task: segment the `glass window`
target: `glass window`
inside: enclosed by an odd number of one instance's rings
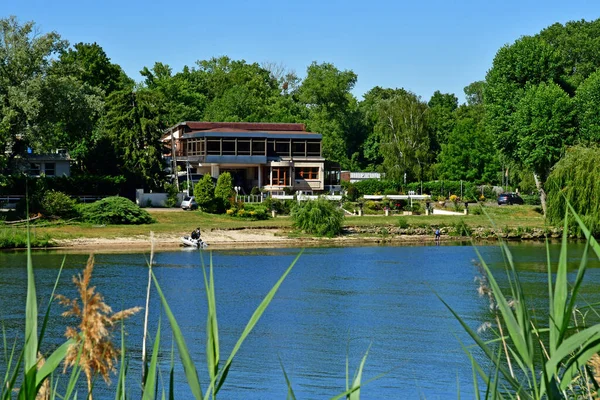
[[[306,141],[293,141],[292,144],[292,148],[293,156],[305,156],[306,145]]]
[[[55,176],[55,174],[56,168],[55,163],[45,163],[45,171],[44,171],[46,176]]]
[[[223,139],[222,147],[222,151],[223,155],[235,155],[235,139]]]
[[[288,168],[286,167],[274,167],[272,170],[272,179],[273,185],[275,185],[284,186],[288,184],[288,179],[287,181],[288,173]]]
[[[265,140],[263,139],[252,139],[252,155],[265,155]]]
[[[250,155],[250,140],[248,139],[238,139],[237,144],[237,155]]]
[[[295,179],[301,179],[314,180],[318,179],[319,175],[319,168],[317,167],[296,167],[295,170]]]
[[[221,155],[220,139],[208,139],[207,142],[207,154],[212,155]]]
[[[307,155],[310,156],[320,156],[321,154],[321,146],[319,141],[309,141],[307,144]]]
[[[281,156],[289,156],[290,154],[290,142],[286,140],[277,140],[275,143],[275,151],[276,155]]]

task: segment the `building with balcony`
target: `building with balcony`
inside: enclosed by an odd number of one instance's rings
[[[215,179],[223,172],[228,172],[232,175],[234,186],[240,187],[240,193],[249,193],[254,186],[276,194],[283,192],[285,188],[306,193],[317,193],[332,190],[332,185],[339,185],[340,172],[339,168],[331,167],[322,156],[322,135],[306,131],[304,124],[287,123],[207,122],[182,122],[168,129],[162,139],[163,143],[170,149],[170,161],[172,169],[197,174],[209,174]]]

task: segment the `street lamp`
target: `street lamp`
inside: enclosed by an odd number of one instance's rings
[[[238,193],[241,188],[240,186],[235,186],[234,189],[236,193],[236,200],[235,200],[237,204],[238,198]]]

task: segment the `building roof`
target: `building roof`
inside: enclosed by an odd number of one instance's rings
[[[304,124],[298,123],[265,123],[243,122],[202,122],[186,121],[178,124],[168,129],[162,140],[170,139],[172,133],[183,126],[183,138],[197,137],[226,136],[269,137],[304,138],[308,138],[321,139],[322,135],[311,132],[307,132]]]

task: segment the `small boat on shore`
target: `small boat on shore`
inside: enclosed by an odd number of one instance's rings
[[[181,238],[182,244],[187,247],[193,247],[201,249],[205,248],[209,245],[201,239],[193,239],[188,236],[186,236]]]

